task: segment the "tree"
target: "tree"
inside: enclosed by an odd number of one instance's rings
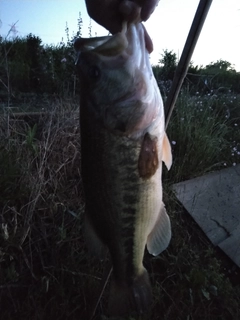
[[[240,73],[237,72],[231,63],[225,60],[220,59],[215,62],[212,62],[204,68],[201,72],[207,75],[211,75],[211,83],[210,81],[211,90],[215,90],[218,92],[223,91],[221,92],[226,92],[229,90],[239,93],[240,91]]]
[[[205,70],[207,70],[211,72],[220,72],[231,71],[235,71],[235,70],[231,63],[225,60],[220,59],[215,62],[211,62],[210,64],[205,67]]]
[[[42,45],[41,44],[42,40],[38,37],[31,34],[29,34],[26,39],[27,48],[28,64],[30,68],[30,88],[34,91],[39,91],[40,89],[41,77],[42,79],[43,73],[41,61],[41,55],[43,51]]]
[[[175,71],[177,66],[177,57],[175,53],[172,50],[170,51],[166,49],[164,49],[163,52],[164,53],[160,55],[163,57],[159,60],[160,65],[162,65],[161,75],[161,79],[164,80],[172,80],[174,76]]]

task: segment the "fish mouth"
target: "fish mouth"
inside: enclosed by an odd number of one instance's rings
[[[107,57],[111,58],[120,54],[128,47],[128,43],[126,35],[127,27],[127,23],[125,22],[124,21],[122,31],[112,36],[97,37],[91,38],[79,38],[75,40],[74,46],[77,51],[82,52],[90,51],[95,53],[99,55],[107,58]]]
[[[125,56],[126,60],[130,58],[134,58],[134,64],[135,68],[142,66],[145,60],[145,54],[149,55],[145,47],[145,34],[143,25],[140,23],[134,23],[128,24],[127,22],[123,22],[122,31],[112,36],[108,36],[88,38],[80,38],[76,39],[74,45],[75,49],[79,52],[83,52],[90,51],[95,53],[100,56],[103,60],[115,58],[120,55]]]
[[[126,21],[123,25],[122,31],[112,36],[83,39],[83,37],[75,41],[75,48],[79,53],[79,60],[77,61],[83,70],[88,61],[97,61],[103,69],[110,70],[116,70],[115,74],[122,75],[122,79],[116,77],[118,82],[123,82],[120,89],[113,94],[107,103],[103,102],[104,107],[101,110],[101,117],[106,128],[113,130],[115,132],[127,135],[134,135],[136,132],[140,134],[144,130],[154,121],[159,113],[161,101],[159,90],[153,75],[149,59],[149,54],[146,48],[145,37],[145,30],[142,23],[135,23],[127,24]],[[127,79],[126,84],[123,79]]]

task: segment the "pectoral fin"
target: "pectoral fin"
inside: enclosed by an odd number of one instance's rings
[[[163,203],[162,202],[162,206],[158,216],[158,218],[154,227],[147,239],[147,248],[149,253],[155,256],[159,254],[166,249],[170,241],[171,237],[171,227],[170,220]]]
[[[165,132],[163,139],[163,149],[162,162],[163,160],[168,170],[170,170],[172,163],[172,157],[171,146],[167,136]]]

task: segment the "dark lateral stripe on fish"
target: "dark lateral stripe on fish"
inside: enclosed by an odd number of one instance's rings
[[[135,208],[127,207],[123,208],[123,210],[124,216],[122,217],[127,217],[131,218],[132,216],[133,220],[135,218],[136,210]]]
[[[123,210],[122,222],[123,226],[122,231],[123,244],[125,253],[126,262],[125,267],[126,265],[126,274],[128,279],[131,279],[134,273],[134,237],[136,213],[136,208],[128,207],[124,207]]]
[[[125,157],[121,159],[120,160],[119,165],[124,166],[136,166],[136,160],[133,158],[129,158]]]
[[[137,198],[136,193],[132,194],[130,193],[128,194],[124,194],[123,198],[123,202],[126,204],[127,204],[131,205],[136,203]]]
[[[148,133],[146,133],[143,139],[140,153],[138,161],[138,169],[140,177],[144,179],[148,179],[152,177],[155,173],[159,165],[159,162],[157,148],[157,139],[152,139]]]

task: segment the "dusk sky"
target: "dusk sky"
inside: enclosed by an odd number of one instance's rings
[[[16,26],[17,36],[25,36],[30,33],[40,37],[44,44],[57,44],[61,42],[62,38],[66,41],[65,27],[68,22],[70,37],[77,31],[77,21],[80,11],[83,21],[83,37],[88,37],[88,30],[90,19],[87,13],[84,0],[0,0],[0,15],[1,25],[0,32],[1,36],[5,37],[13,24],[17,22]],[[220,59],[226,60],[233,64],[236,70],[240,72],[240,4],[239,0],[213,0],[211,7],[194,53],[192,59],[194,65],[205,65]],[[151,55],[151,63],[156,65],[161,56],[163,49],[173,50],[179,58],[184,45],[196,10],[199,2],[198,0],[161,0],[155,11],[145,25],[153,41],[154,47],[154,51]],[[107,31],[92,21],[92,35],[108,35]],[[15,36],[11,31],[9,37]]]

